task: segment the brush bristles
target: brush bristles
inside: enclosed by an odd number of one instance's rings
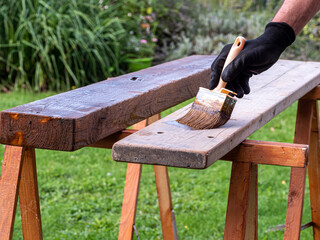
[[[226,114],[220,111],[212,110],[212,108],[210,108],[197,104],[193,103],[188,113],[176,121],[180,123],[197,129],[209,129],[216,128],[223,125],[230,119],[230,115],[226,115]]]

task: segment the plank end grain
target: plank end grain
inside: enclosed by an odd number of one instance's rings
[[[4,134],[0,134],[0,142],[7,144],[5,145],[20,146],[27,146],[35,148],[54,149],[56,150],[73,151],[74,133],[73,135],[74,123],[74,119],[67,119],[29,114],[25,114],[13,113],[9,111],[2,111],[0,114],[0,120],[2,132]]]
[[[203,153],[199,152],[183,152],[166,149],[168,150],[163,151],[163,149],[151,148],[131,146],[126,145],[126,146],[120,144],[119,146],[116,142],[113,146],[112,156],[114,161],[124,162],[139,163],[153,165],[160,165],[185,168],[196,169],[205,169],[207,166],[207,155]]]

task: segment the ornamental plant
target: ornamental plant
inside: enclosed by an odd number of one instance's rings
[[[130,31],[129,50],[128,48],[130,58],[154,58],[155,47],[158,40],[156,36],[156,30],[158,23],[156,20],[156,15],[153,11],[152,7],[148,7],[141,10],[138,20],[136,21],[138,26],[136,29]],[[128,13],[128,17],[133,17],[133,13]]]

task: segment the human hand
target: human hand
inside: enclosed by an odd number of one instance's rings
[[[294,42],[295,38],[294,30],[286,23],[272,22],[266,25],[265,31],[262,35],[255,39],[246,41],[244,48],[236,58],[226,67],[221,75],[222,69],[232,44],[226,45],[212,64],[211,69],[211,78],[209,82],[209,88],[213,89],[218,85],[220,74],[224,82],[228,82],[226,88],[237,93],[237,97],[242,98],[244,94],[248,94],[250,92],[249,79],[253,74],[258,74],[270,68],[273,64],[277,62],[280,56],[285,49]]]

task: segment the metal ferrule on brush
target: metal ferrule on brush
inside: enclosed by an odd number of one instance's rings
[[[196,104],[201,104],[199,105],[205,106],[209,108],[213,111],[221,111],[227,115],[231,115],[237,100],[233,97],[228,94],[233,92],[226,89],[221,89],[221,91],[212,91],[208,89],[200,87],[197,95],[195,101]]]

